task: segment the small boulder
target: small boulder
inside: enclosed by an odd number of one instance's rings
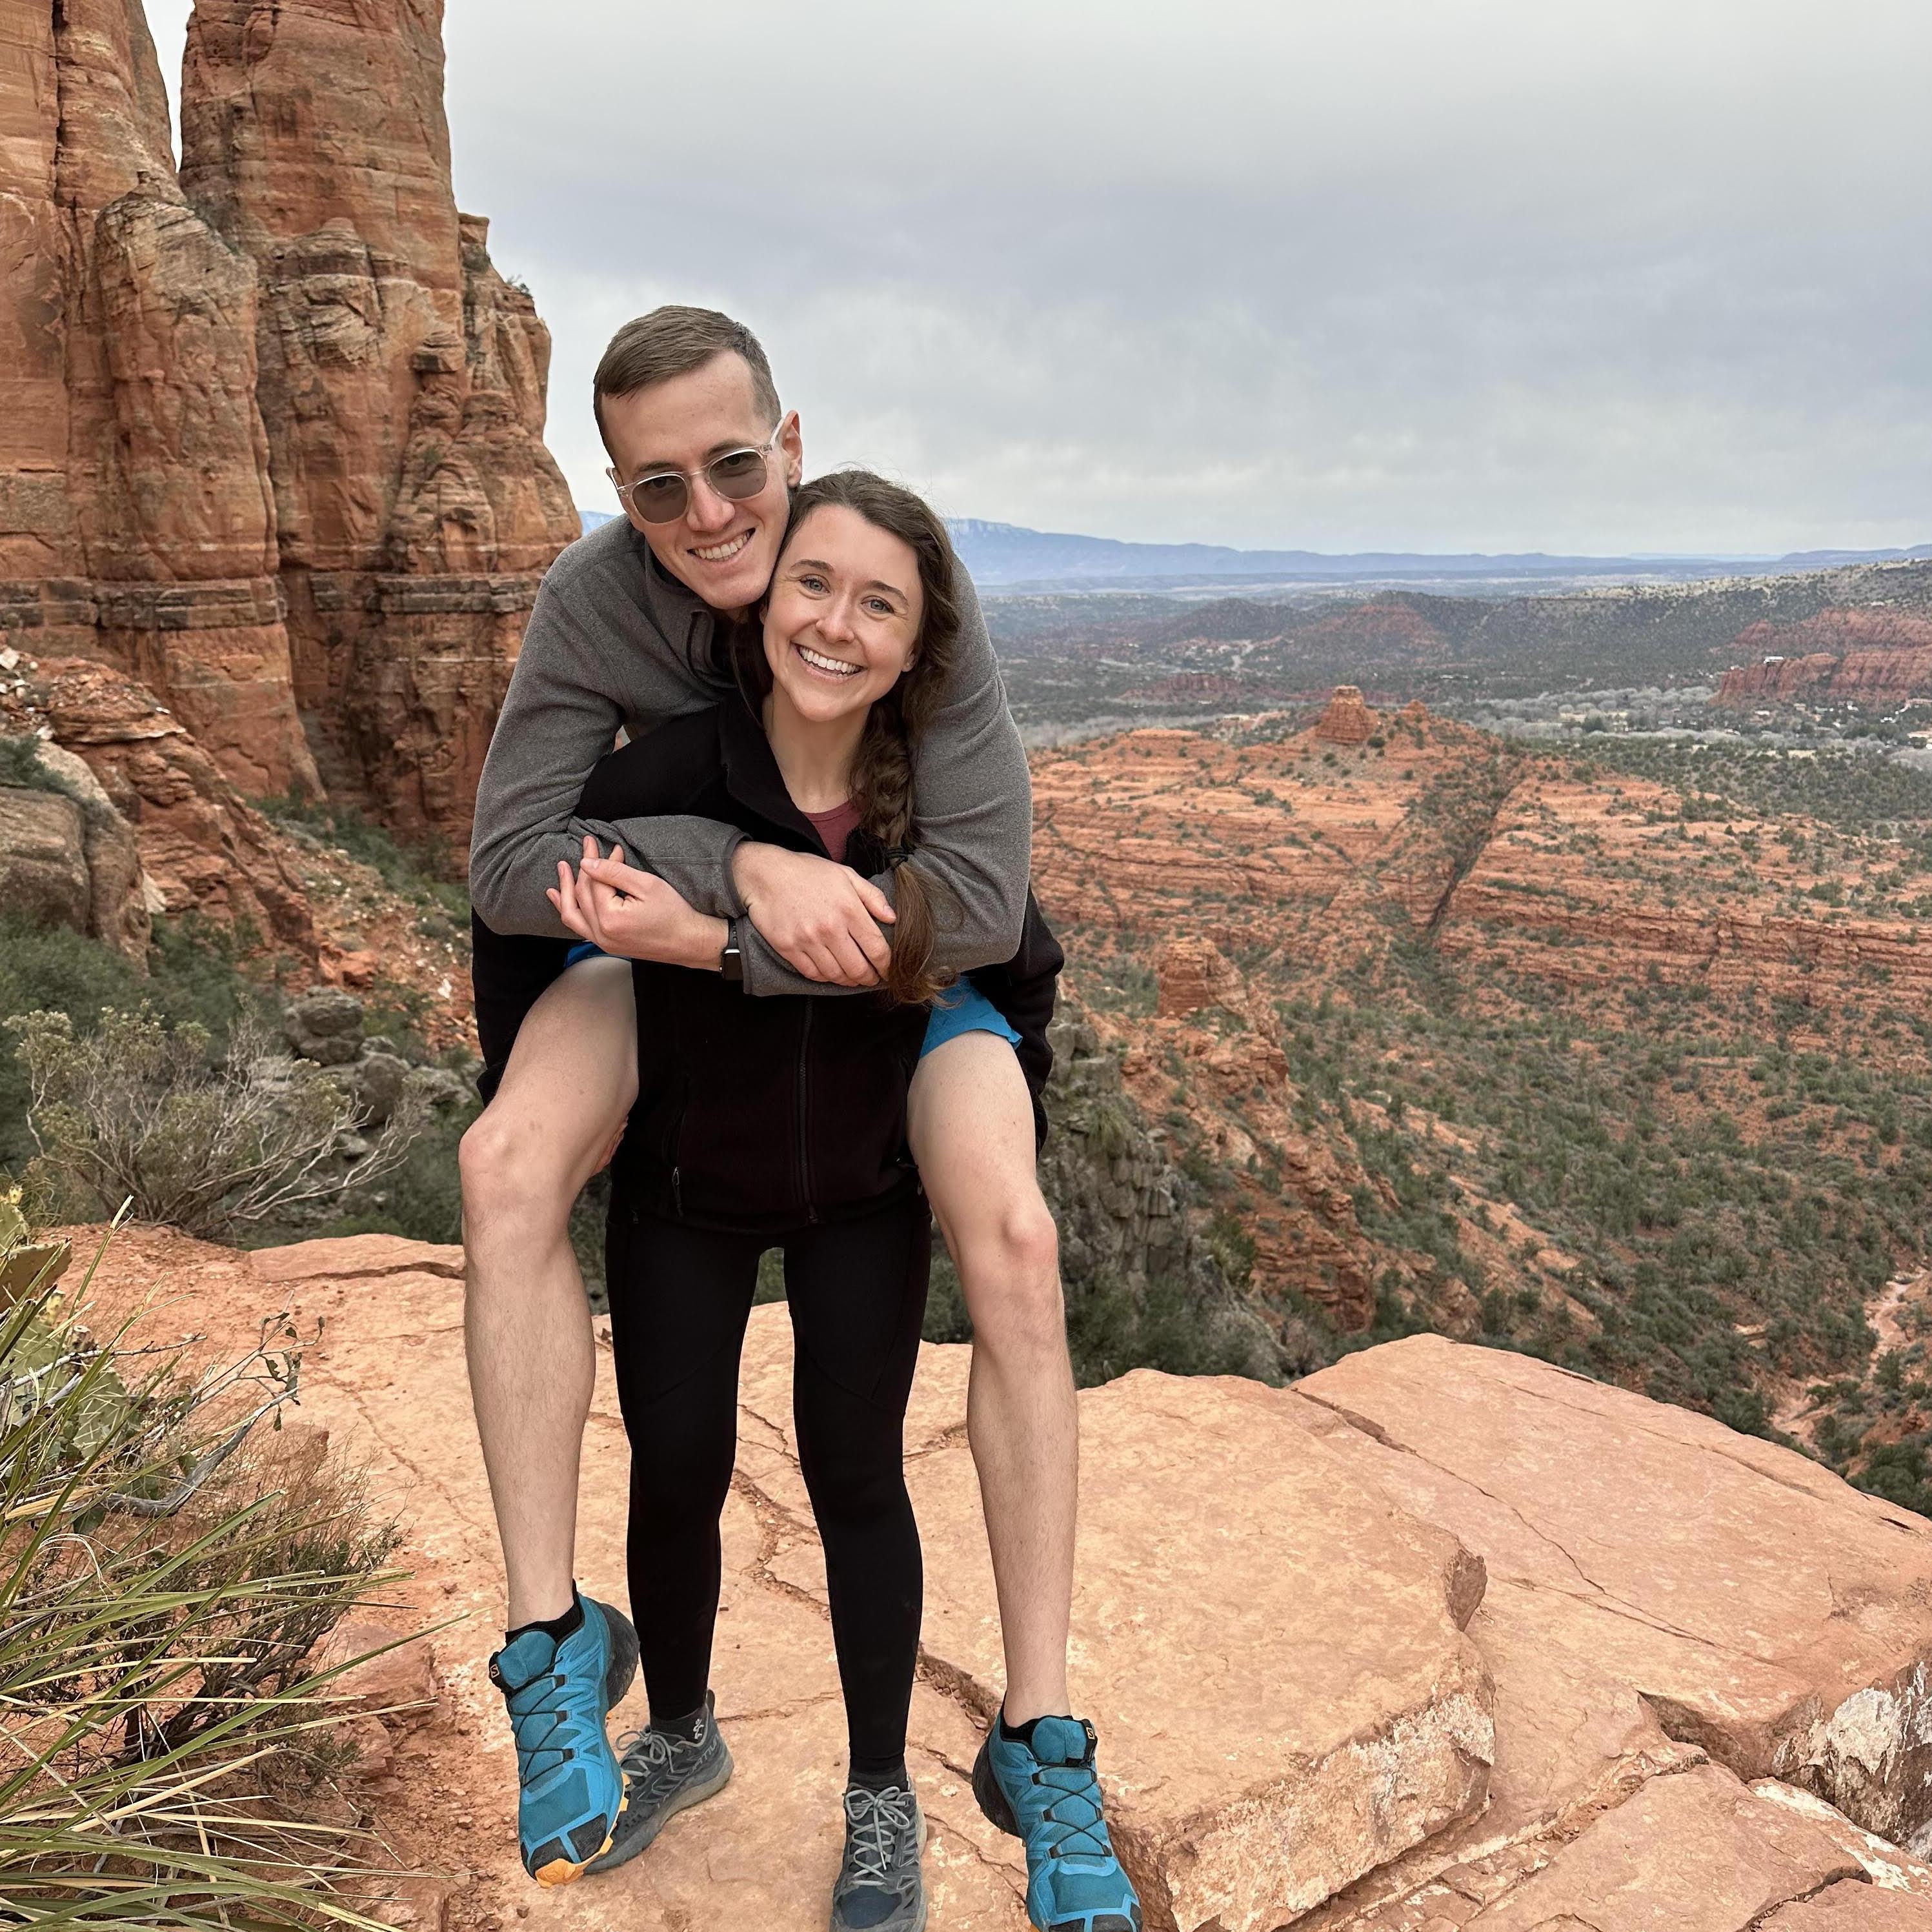
[[[420,1094],[430,1108],[440,1109],[466,1104],[476,1096],[472,1084],[461,1076],[443,1067],[421,1066],[410,1069],[407,1082],[408,1088]]]
[[[359,1768],[366,1777],[380,1777],[391,1768],[394,1743],[425,1724],[436,1711],[440,1690],[427,1642],[376,1621],[349,1620],[340,1624],[319,1646],[310,1660],[318,1672],[335,1668],[350,1659],[362,1658],[323,1688],[322,1694],[340,1713],[338,1727],[358,1750]]]
[[[380,1126],[389,1122],[401,1100],[412,1072],[409,1063],[393,1052],[380,1052],[364,1054],[354,1064],[350,1073],[350,1085],[367,1123]]]
[[[325,987],[302,996],[284,1009],[284,1036],[295,1054],[325,1066],[346,1066],[356,1061],[362,1051],[363,1001],[340,988]]]

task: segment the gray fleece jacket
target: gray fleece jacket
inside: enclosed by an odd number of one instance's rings
[[[558,935],[565,931],[545,896],[560,859],[577,862],[586,832],[659,874],[701,912],[723,917],[743,915],[730,862],[743,832],[711,820],[670,815],[607,823],[578,819],[574,808],[591,767],[613,747],[620,724],[634,738],[664,722],[717,704],[722,690],[710,664],[714,614],[657,562],[644,539],[620,518],[567,548],[542,581],[484,766],[476,802],[470,868],[472,902],[484,922],[497,932]],[[1030,794],[1028,770],[973,587],[962,568],[957,586],[964,620],[950,688],[914,753],[915,839],[922,870],[950,890],[959,914],[938,936],[934,964],[959,972],[1008,960],[1018,946],[1030,868]],[[754,929],[742,933],[746,988],[760,995],[845,991],[800,976]]]

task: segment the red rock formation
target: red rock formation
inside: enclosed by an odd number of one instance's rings
[[[259,268],[260,403],[268,434],[298,692],[332,785],[365,797],[397,830],[465,844],[476,779],[538,578],[579,526],[565,482],[542,443],[550,340],[528,295],[497,275],[486,249],[487,223],[457,213],[451,188],[439,0],[377,0],[351,10],[315,0],[202,0],[190,28],[183,90],[184,183],[195,206]]]
[[[1305,634],[1327,644],[1343,644],[1360,650],[1438,652],[1447,641],[1441,631],[1411,605],[1399,598],[1376,598],[1342,610],[1316,622]]]
[[[293,704],[288,641],[277,597],[273,512],[256,386],[254,273],[185,205],[173,165],[166,97],[142,13],[130,0],[0,0],[0,58],[9,71],[0,110],[0,626],[40,656],[104,656],[163,693],[236,783],[254,793],[316,788]]]
[[[1714,702],[1727,706],[1807,700],[1886,705],[1932,695],[1932,620],[1896,611],[1834,608],[1792,625],[1778,628],[1762,620],[1740,632],[1726,648],[1727,654],[1744,654],[1748,660],[1726,669]]]
[[[1314,728],[1314,736],[1325,742],[1346,745],[1363,744],[1374,734],[1380,721],[1377,714],[1366,705],[1358,687],[1340,685],[1334,688],[1325,711]]]
[[[194,737],[151,692],[106,665],[75,659],[50,661],[0,698],[0,729],[12,734],[48,732],[56,744],[83,758],[116,809],[136,828],[142,862],[163,910],[177,915],[191,911],[221,925],[242,924],[313,964],[319,944],[300,870],[286,843],[261,814],[247,804]]]
[[[1246,990],[1238,970],[1209,939],[1182,937],[1164,947],[1154,962],[1157,983],[1157,1016],[1180,1018],[1204,1008],[1217,1006],[1238,1007],[1245,1004]]]

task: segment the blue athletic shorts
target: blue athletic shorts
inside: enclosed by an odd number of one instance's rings
[[[968,1033],[981,1031],[1000,1036],[1017,1048],[1021,1036],[987,998],[968,980],[962,980],[934,998],[921,1052],[921,1058],[950,1040]]]
[[[976,1030],[1002,1037],[1017,1048],[1021,1037],[1000,1013],[970,981],[963,979],[934,998],[921,1051],[921,1058],[952,1038]],[[566,968],[585,958],[602,956],[600,949],[590,942],[580,942],[572,947],[566,956]]]

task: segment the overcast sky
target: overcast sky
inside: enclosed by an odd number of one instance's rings
[[[742,0],[729,9],[652,0],[453,0],[447,100],[460,206],[490,217],[497,266],[528,280],[555,338],[549,440],[584,506],[614,509],[588,406],[589,376],[608,334],[628,316],[670,299],[725,307],[757,329],[806,430],[809,467],[866,460],[925,488],[947,513],[1126,538],[1311,548],[1763,552],[1932,540],[1932,9],[1922,0]],[[164,70],[176,82],[188,0],[148,0]]]

